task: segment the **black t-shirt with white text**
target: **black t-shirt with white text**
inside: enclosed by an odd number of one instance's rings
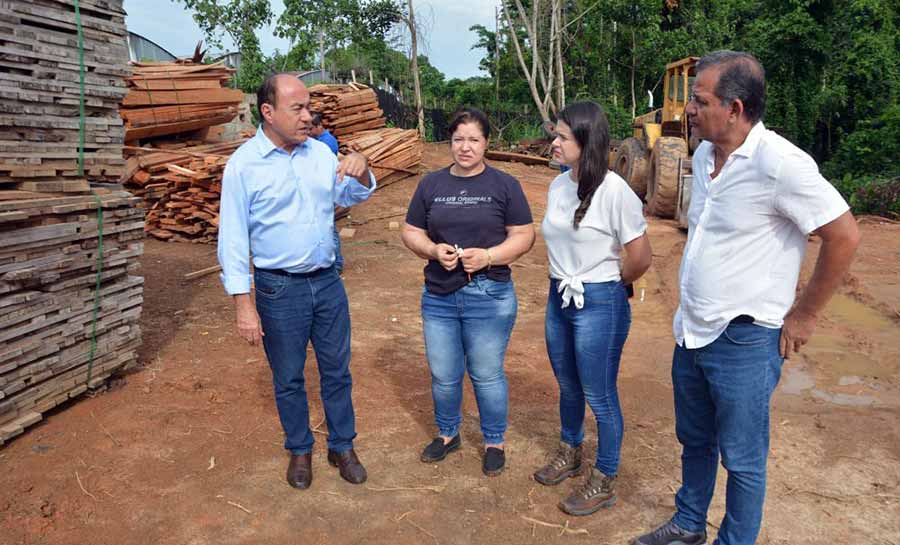
[[[409,205],[406,222],[411,225],[427,231],[429,238],[435,243],[444,243],[462,248],[490,248],[500,244],[507,238],[506,227],[531,224],[533,220],[527,200],[518,181],[513,176],[486,165],[484,172],[471,177],[460,177],[452,175],[449,167],[428,174],[420,182]],[[468,276],[460,262],[453,271],[446,271],[437,260],[429,260],[424,270],[426,288],[435,295],[452,293],[467,284]],[[488,270],[477,271],[496,281],[510,281],[510,268],[506,265],[494,265]]]

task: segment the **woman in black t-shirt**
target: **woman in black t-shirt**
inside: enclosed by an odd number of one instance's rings
[[[456,114],[450,125],[452,166],[425,175],[411,200],[402,234],[403,243],[414,253],[428,262],[424,270],[425,282],[422,297],[422,312],[426,354],[432,377],[432,391],[438,435],[422,452],[421,461],[429,463],[441,460],[450,452],[459,448],[463,376],[467,369],[474,388],[484,440],[483,473],[497,476],[505,467],[504,436],[507,427],[508,393],[503,361],[517,311],[517,301],[510,275],[510,264],[531,249],[535,236],[530,208],[516,178],[484,164],[484,155],[491,129],[484,112],[468,108]]]

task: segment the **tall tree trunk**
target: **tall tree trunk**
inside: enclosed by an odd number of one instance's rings
[[[414,85],[418,122],[418,130],[422,138],[425,138],[424,110],[423,109],[418,61],[417,44],[417,33],[415,21],[414,9],[412,0],[408,0],[409,16],[407,21],[411,35],[411,70],[413,74]]]
[[[565,81],[562,56],[562,40],[565,35],[565,23],[563,19],[562,0],[556,0],[557,24],[558,29],[557,31],[558,35],[556,41],[556,56],[558,79],[558,89],[557,102],[560,109],[564,108],[566,100],[565,91]]]
[[[547,104],[550,111],[556,112],[556,105],[552,95],[552,84],[548,82],[548,76],[544,71],[544,64],[540,52],[540,40],[538,24],[540,19],[540,10],[541,0],[533,0],[531,20],[525,15],[526,12],[521,0],[515,0],[517,8],[520,18],[528,36],[532,52],[532,70],[530,75],[531,79],[535,79],[540,78],[542,89],[545,96],[543,102]],[[552,69],[552,57],[547,59]]]
[[[635,86],[636,64],[636,56],[635,51],[636,43],[634,26],[633,25],[631,30],[632,46],[631,78],[631,101],[632,105],[631,108],[632,118],[636,117],[636,103]]]
[[[494,65],[495,87],[495,108],[499,103],[500,81],[500,21],[500,6],[495,6],[495,44]]]
[[[507,27],[510,39],[514,46],[521,69],[526,78],[534,102],[537,107],[542,119],[545,124],[551,123],[546,104],[541,100],[536,83],[536,79],[526,65],[520,43],[507,6],[504,0],[503,8],[503,12],[507,22]],[[537,55],[536,50],[533,54]]]

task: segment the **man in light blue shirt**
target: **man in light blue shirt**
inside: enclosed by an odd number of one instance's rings
[[[285,434],[285,448],[292,453],[286,479],[294,488],[308,489],[312,479],[311,454],[313,443],[303,372],[307,345],[312,340],[321,378],[321,395],[328,424],[328,460],[345,480],[358,485],[368,477],[353,448],[355,420],[351,397],[349,308],[343,284],[334,268],[333,205],[350,206],[368,199],[376,187],[365,157],[355,152],[340,160],[322,143],[310,138],[311,121],[309,92],[301,81],[286,73],[268,77],[258,90],[258,107],[262,124],[255,137],[241,146],[229,160],[224,172],[221,199],[218,253],[225,291],[234,298],[239,334],[253,346],[262,341],[272,370],[277,409]],[[255,285],[256,305],[250,297],[251,281]],[[255,271],[250,272],[250,253]]]

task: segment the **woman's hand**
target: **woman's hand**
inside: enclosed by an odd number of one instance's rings
[[[457,267],[459,260],[459,256],[456,249],[448,244],[444,243],[439,243],[434,245],[433,255],[432,257],[437,260],[442,267],[449,271],[451,271]]]
[[[487,249],[479,248],[468,248],[463,251],[461,258],[465,272],[471,274],[485,268],[489,265],[490,261],[489,251]]]

